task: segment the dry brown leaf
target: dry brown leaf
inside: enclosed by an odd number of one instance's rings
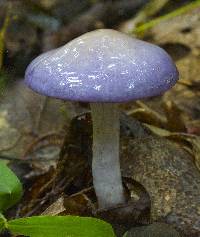
[[[194,156],[195,165],[196,165],[200,172],[200,136],[184,133],[174,133],[169,131],[165,129],[162,129],[152,125],[147,124],[143,124],[155,134],[159,136],[168,138],[177,142],[188,152],[192,155]],[[185,140],[185,143],[181,143],[184,142]]]
[[[64,196],[61,196],[61,197],[48,207],[41,215],[46,215],[55,216],[60,214],[66,210],[66,208],[64,206]]]
[[[159,113],[152,109],[147,105],[144,102],[140,101],[136,101],[136,104],[140,107],[137,109],[129,110],[127,113],[127,115],[133,116],[135,118],[142,122],[143,122],[154,125],[154,126],[163,127],[166,125],[167,121],[165,117]]]
[[[188,149],[190,149],[192,154],[193,154],[195,162],[195,164],[199,170],[200,172],[200,137],[195,135],[180,133],[181,134],[177,133],[172,134],[174,133],[172,133],[169,137],[176,137],[183,140],[184,141],[190,142],[189,143],[191,147],[188,147]]]
[[[91,216],[95,207],[94,207],[92,202],[89,198],[90,192],[94,193],[92,188],[87,188],[89,189],[84,189],[80,192],[74,194],[68,197],[63,195],[46,209],[42,214],[43,215],[70,215],[87,216]]]
[[[181,109],[172,101],[166,101],[163,105],[165,112],[165,114],[167,118],[167,123],[166,127],[171,131],[176,132],[186,132],[185,120],[184,117],[186,117]]]

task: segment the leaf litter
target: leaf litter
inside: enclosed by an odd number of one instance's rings
[[[199,8],[189,13],[185,14],[182,18],[178,17],[158,24],[144,34],[149,41],[159,44],[167,50],[176,61],[180,74],[180,81],[173,89],[157,99],[140,101],[120,106],[127,113],[121,115],[121,148],[122,170],[125,184],[134,201],[138,200],[137,207],[143,204],[144,209],[133,208],[133,214],[138,218],[132,221],[131,225],[145,224],[160,220],[171,224],[187,237],[200,231],[198,219],[200,215],[199,191],[200,155],[199,78],[200,73],[199,63],[200,43],[199,24]],[[95,216],[96,200],[92,187],[91,166],[91,120],[88,114],[76,117],[70,122],[71,118],[62,116],[61,109],[68,112],[67,108],[68,104],[44,98],[29,91],[18,82],[4,94],[0,109],[7,112],[1,114],[0,119],[8,125],[5,130],[8,136],[7,143],[2,147],[1,154],[19,157],[19,163],[29,163],[32,171],[25,175],[23,181],[26,185],[26,191],[23,199],[18,208],[17,216],[27,216],[45,213],[56,215],[75,214],[80,215]],[[52,154],[52,162],[46,162]],[[179,58],[174,52],[181,51]],[[55,111],[56,119],[51,113]],[[15,136],[9,131],[15,131]],[[15,102],[13,98],[19,98]]]

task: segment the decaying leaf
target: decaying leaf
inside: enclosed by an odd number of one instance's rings
[[[94,196],[94,192],[92,188],[88,188],[88,189],[83,190],[70,196],[65,196],[63,195],[59,198],[46,209],[42,214],[43,215],[71,215],[86,216],[90,216],[93,214],[93,210],[95,210],[94,204],[93,204],[91,199],[89,198],[91,195]]]
[[[163,115],[152,109],[147,105],[144,102],[140,101],[136,101],[136,104],[140,107],[137,109],[129,110],[127,113],[127,115],[130,115],[142,122],[149,123],[147,124],[152,124],[159,127],[163,127],[167,123],[167,119]]]
[[[53,135],[48,138],[43,136],[50,134],[59,134],[58,136],[62,137],[62,130],[68,118],[63,116],[60,111],[60,107],[64,104],[63,102],[58,100],[49,98],[47,103],[43,104],[44,97],[31,91],[30,89],[26,88],[22,81],[18,81],[9,86],[4,95],[1,99],[0,108],[0,151],[5,155],[17,157],[22,157],[25,152],[30,149],[31,144],[39,140],[38,144],[31,151],[36,151],[40,145],[40,148],[45,146],[44,143],[52,144],[54,139],[54,144],[58,142],[58,138],[53,139]],[[42,155],[42,150],[40,149],[41,153],[39,154]]]
[[[151,202],[151,216],[153,221],[157,221],[161,220],[173,225],[176,228],[184,233],[184,236],[197,236],[200,230],[199,215],[200,202],[199,198],[200,194],[200,173],[194,163],[193,158],[190,153],[187,152],[178,144],[165,138],[159,137],[154,135],[136,139],[124,139],[122,144],[126,147],[121,154],[122,158],[121,161],[122,173],[124,177],[132,178],[141,184],[146,190],[150,196]]]
[[[148,128],[155,134],[162,137],[165,137],[172,140],[177,142],[194,157],[194,160],[196,165],[200,172],[200,137],[196,135],[186,134],[188,133],[174,133],[164,129],[159,128],[155,126],[147,124],[143,124]],[[184,142],[185,140],[185,143],[184,144],[180,142]]]
[[[168,137],[175,138],[173,137],[180,139],[184,141],[187,141],[189,144],[189,146],[187,146],[187,149],[190,149],[190,153],[194,156],[195,163],[197,167],[199,170],[200,172],[200,138],[199,136],[187,134],[182,133],[178,134],[178,133],[173,134],[173,133]]]

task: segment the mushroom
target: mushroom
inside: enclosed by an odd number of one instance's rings
[[[170,57],[164,50],[157,46],[131,37],[127,35],[111,29],[101,29],[84,34],[61,47],[43,54],[35,59],[28,67],[25,74],[25,83],[32,89],[41,94],[65,100],[89,102],[91,107],[93,124],[93,158],[92,165],[93,183],[98,201],[99,208],[109,208],[126,202],[124,194],[120,169],[119,150],[119,134],[120,132],[118,103],[132,101],[138,99],[160,95],[174,85],[178,79],[178,73],[175,65]]]

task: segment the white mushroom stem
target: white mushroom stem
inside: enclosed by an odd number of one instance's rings
[[[119,154],[119,140],[120,130],[119,115],[118,104],[104,103],[91,103],[91,107],[93,124],[93,160],[92,165],[93,183],[98,201],[99,208],[106,208],[114,206],[125,202],[125,198],[123,190],[122,180],[121,176]]]

